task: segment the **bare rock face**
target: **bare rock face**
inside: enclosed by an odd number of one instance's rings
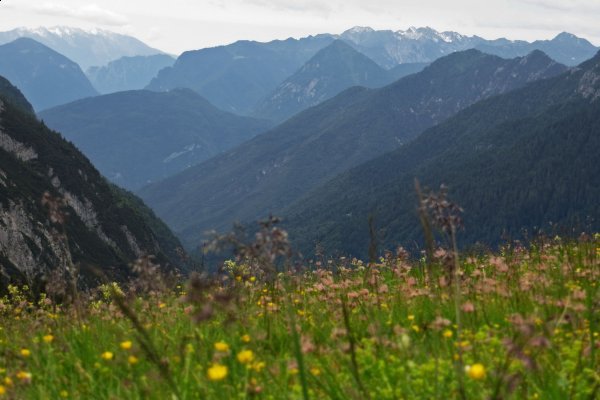
[[[580,80],[579,93],[585,98],[594,101],[600,97],[600,71],[596,70],[590,70],[585,73]]]
[[[0,90],[0,292],[11,282],[28,284],[40,289],[49,276],[57,272],[62,276],[72,276],[76,270],[80,285],[89,286],[98,282],[98,274],[106,279],[118,281],[126,279],[130,272],[128,264],[143,256],[152,255],[167,270],[174,271],[179,263],[179,242],[142,202],[134,196],[109,184],[76,148],[36,119],[32,113],[25,113],[6,100]]]
[[[68,270],[71,258],[69,250],[63,236],[56,229],[49,229],[33,220],[23,204],[17,204],[10,202],[7,208],[0,208],[0,248],[3,256],[18,269],[21,274],[25,276],[28,281],[35,279],[36,275],[47,273],[51,267],[63,270]]]

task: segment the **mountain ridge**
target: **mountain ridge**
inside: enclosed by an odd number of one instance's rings
[[[328,180],[338,173],[393,148],[399,147],[427,128],[440,122],[465,107],[484,98],[516,88],[541,77],[544,73],[550,77],[567,69],[550,59],[533,54],[529,57],[506,60],[473,50],[454,53],[431,64],[419,73],[408,76],[380,89],[351,88],[333,98],[300,113],[269,131],[237,147],[168,179],[142,189],[138,193],[183,239],[185,245],[197,244],[204,230],[213,229],[221,230],[228,229],[233,221],[246,222],[264,217],[271,212],[276,213],[312,187]]]
[[[12,42],[0,46],[0,75],[4,76],[21,90],[37,111],[81,98],[98,95],[96,91],[80,68],[76,63],[46,46],[32,39],[26,38],[19,38]]]
[[[101,29],[86,30],[67,26],[56,26],[47,28],[43,27],[33,28],[18,28],[0,33],[0,44],[7,43],[21,37],[29,37],[41,43],[78,63],[84,71],[93,66],[101,66],[124,56],[148,55],[164,53],[147,45],[136,38]]]
[[[540,228],[555,234],[548,223],[553,222],[555,226],[598,230],[600,211],[595,200],[600,192],[596,156],[599,149],[600,111],[600,52],[594,58],[556,77],[536,82],[515,91],[492,97],[465,109],[446,121],[426,131],[409,144],[351,169],[313,190],[285,211],[291,236],[299,247],[310,255],[316,243],[327,251],[335,249],[346,255],[364,255],[370,240],[366,221],[371,214],[382,233],[378,240],[384,249],[421,241],[422,235],[416,211],[417,204],[413,180],[416,176],[424,186],[436,187],[443,183],[450,187],[450,198],[464,208],[465,231],[460,233],[463,244],[484,243],[491,246],[507,235],[515,239],[523,239],[521,228],[533,234]]]

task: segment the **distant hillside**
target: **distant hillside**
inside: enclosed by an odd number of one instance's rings
[[[77,64],[62,55],[43,45],[31,39],[22,38],[7,44],[0,46],[0,73],[21,90],[36,110],[40,110],[82,98],[97,95],[97,93]]]
[[[217,109],[202,97],[190,90],[180,89],[162,93],[146,91],[127,91],[82,100],[41,112],[40,116],[50,127],[59,131],[85,154],[104,175],[117,184],[132,190],[137,189],[148,183],[163,179],[235,146],[266,130],[271,126],[270,122],[234,115]]]
[[[254,111],[253,115],[277,121],[282,121],[307,108],[318,104],[353,86],[361,86],[373,88],[380,87],[392,82],[395,76],[389,73],[367,57],[355,50],[343,41],[337,40],[315,55],[294,74],[278,86]]]
[[[9,281],[39,285],[53,270],[68,276],[76,265],[80,270],[82,283],[92,284],[99,281],[91,269],[96,268],[110,280],[121,280],[130,274],[128,264],[144,254],[153,254],[166,270],[174,270],[181,260],[178,255],[179,242],[168,229],[139,199],[107,183],[82,154],[72,145],[37,121],[33,115],[23,112],[0,95],[0,286],[4,288]],[[53,202],[60,213],[50,212]],[[63,199],[65,206],[61,207],[54,199]],[[50,195],[49,203],[43,201],[46,192]]]
[[[158,55],[145,56],[123,57],[117,60],[112,61],[105,66],[88,68],[86,75],[90,80],[95,89],[104,94],[122,91],[144,89],[157,74],[161,69],[172,66],[175,61],[173,57],[163,54],[156,54]]]
[[[34,39],[79,64],[82,69],[86,70],[92,66],[101,66],[125,56],[151,55],[163,52],[150,47],[133,37],[99,29],[88,31],[72,27],[56,26],[58,27],[45,28],[41,27],[36,29],[20,28],[0,33],[0,44],[8,43],[23,37]]]
[[[217,107],[227,111],[239,114],[249,114],[255,105],[272,91],[283,81],[294,73],[308,60],[320,50],[335,40],[331,35],[320,35],[297,40],[291,38],[284,41],[274,41],[266,43],[239,41],[230,45],[185,52],[180,56],[172,67],[161,70],[158,75],[148,86],[148,90],[163,91],[180,87],[190,88],[206,98]]]
[[[428,63],[403,63],[405,64],[400,64],[387,71],[395,80],[396,80],[409,75],[420,72],[430,64]]]
[[[228,230],[234,221],[252,221],[283,209],[313,188],[346,170],[408,142],[424,130],[442,121],[479,100],[515,89],[535,80],[556,75],[567,69],[539,52],[535,52],[526,57],[508,60],[470,50],[451,55],[436,61],[419,73],[411,75],[380,89],[353,88],[317,106],[304,111],[270,131],[250,141],[168,179],[143,189],[139,193],[188,245],[197,244],[205,231],[211,229]]]
[[[458,234],[463,244],[481,243],[492,246],[504,237],[523,239],[523,229],[533,234],[539,228],[551,234],[576,231],[595,232],[600,229],[600,162],[600,52],[595,58],[558,77],[534,83],[522,89],[483,101],[470,107],[443,123],[426,131],[409,144],[358,166],[316,188],[285,212],[290,234],[298,246],[310,255],[317,243],[326,250],[364,257],[369,244],[368,217],[373,214],[377,228],[382,231],[379,238],[381,247],[391,249],[398,245],[410,246],[423,238],[416,212],[417,202],[414,190],[414,178],[419,178],[421,184],[437,189],[442,182],[449,186],[451,198],[464,208],[465,231]]]

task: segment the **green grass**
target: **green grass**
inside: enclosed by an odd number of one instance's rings
[[[491,399],[594,399],[600,394],[599,318],[600,236],[568,243],[559,239],[525,248],[508,248],[498,254],[461,258],[461,316],[460,338],[457,334],[453,287],[439,268],[434,287],[427,286],[422,263],[389,257],[370,267],[354,259],[324,263],[323,268],[297,275],[283,273],[267,284],[253,266],[230,262],[218,286],[184,285],[171,292],[121,298],[106,287],[84,303],[83,312],[42,299],[38,305],[27,302],[22,289],[11,288],[11,295],[0,301],[0,398],[17,399],[249,399],[327,399]],[[140,324],[137,330],[126,315],[131,311]],[[126,341],[133,342],[130,349],[120,347]]]

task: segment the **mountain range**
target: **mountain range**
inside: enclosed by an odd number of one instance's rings
[[[367,253],[370,237],[367,220],[371,214],[379,231],[380,247],[391,249],[398,245],[411,246],[423,237],[416,211],[417,201],[414,189],[414,179],[418,178],[422,184],[437,189],[442,182],[450,187],[450,198],[464,208],[464,230],[458,234],[463,245],[479,242],[486,245],[498,244],[502,238],[525,239],[541,230],[549,234],[579,232],[597,232],[600,228],[600,206],[597,200],[600,195],[600,162],[600,52],[596,57],[559,76],[530,84],[521,89],[482,101],[460,112],[455,116],[423,133],[410,143],[358,166],[317,187],[285,211],[290,235],[307,254],[313,253],[316,243],[325,252],[336,250],[344,254],[363,256]]]
[[[23,106],[27,101],[20,91],[2,78],[0,88],[0,287],[6,287],[8,283],[28,284],[33,291],[42,291],[41,287],[50,275],[57,273],[64,284],[67,278],[78,277],[81,285],[96,284],[103,279],[119,282],[131,274],[128,264],[145,255],[154,255],[159,263],[167,270],[175,271],[181,260],[179,253],[180,244],[167,227],[136,197],[108,183],[79,151],[57,133],[50,130],[31,113],[23,110],[32,108]],[[101,279],[94,271],[100,271]]]
[[[206,98],[214,105],[226,111],[242,114],[249,114],[253,107],[315,54],[334,40],[330,35],[319,35],[298,39],[290,39],[265,43],[246,41],[239,41],[229,45],[185,52],[178,58],[173,66],[160,71],[156,78],[146,87],[150,90],[163,91],[181,87],[190,88]]]
[[[85,72],[95,89],[104,94],[122,91],[135,90],[144,89],[157,74],[161,69],[172,66],[175,61],[174,57],[164,54],[157,54],[148,56],[134,56],[122,57],[103,66],[88,68]]]
[[[488,40],[475,36],[467,36],[454,32],[438,32],[430,28],[410,28],[406,31],[376,30],[366,27],[355,27],[339,35],[325,34],[298,39],[279,40],[265,43],[246,41],[239,41],[229,45],[186,52],[180,56],[172,67],[161,70],[148,86],[149,90],[163,91],[183,86],[196,91],[219,108],[242,115],[271,115],[276,119],[284,118],[268,110],[273,106],[275,110],[286,108],[277,104],[277,96],[283,85],[289,82],[288,90],[292,90],[297,75],[311,69],[310,63],[305,65],[318,52],[337,40],[342,40],[386,70],[391,70],[393,75],[395,68],[402,64],[425,65],[454,52],[474,48],[490,54],[511,58],[524,56],[535,50],[541,50],[560,63],[575,65],[594,56],[599,49],[586,40],[567,33],[558,34],[553,40],[539,40],[531,43],[524,41],[513,41],[505,39]],[[349,63],[341,62],[339,72],[341,76],[347,73]],[[274,100],[274,105],[269,105],[269,99]]]
[[[0,46],[0,75],[4,76],[21,90],[36,110],[40,110],[85,97],[94,96],[98,94],[80,68],[76,63],[46,46],[28,38],[22,38]]]
[[[101,66],[125,56],[151,55],[163,53],[159,50],[150,47],[139,40],[133,37],[99,29],[85,30],[71,27],[57,26],[48,28],[41,27],[33,29],[27,28],[19,28],[4,32],[0,32],[0,44],[8,43],[23,37],[34,39],[77,63],[84,71],[93,66]]]
[[[406,143],[423,131],[476,102],[523,86],[530,82],[556,75],[565,71],[566,67],[553,61],[541,52],[536,51],[525,57],[507,60],[473,50],[451,54],[434,62],[419,73],[408,76],[380,89],[352,88],[325,102],[300,113],[269,131],[237,147],[172,177],[142,189],[139,194],[177,233],[187,246],[198,244],[204,231],[211,229],[227,230],[234,221],[249,222],[285,208],[312,189],[348,169]]]
[[[355,27],[342,33],[339,37],[351,44],[359,51],[372,59],[383,67],[389,69],[399,64],[431,62],[450,53],[474,48],[487,53],[500,56],[504,58],[513,58],[523,56],[535,50],[541,50],[558,62],[571,66],[576,65],[594,56],[599,49],[586,40],[564,32],[558,35],[551,40],[539,40],[532,42],[505,39],[487,40],[477,36],[466,36],[456,32],[440,32],[428,27],[416,28],[412,27],[404,31],[377,30],[367,27]]]
[[[198,94],[188,89],[177,89],[167,92],[127,91],[80,100],[41,112],[40,116],[48,126],[59,131],[79,148],[91,160],[101,173],[112,181],[130,190],[135,190],[149,183],[165,178],[229,149],[265,131],[272,126],[268,121],[234,115],[217,109]]]

